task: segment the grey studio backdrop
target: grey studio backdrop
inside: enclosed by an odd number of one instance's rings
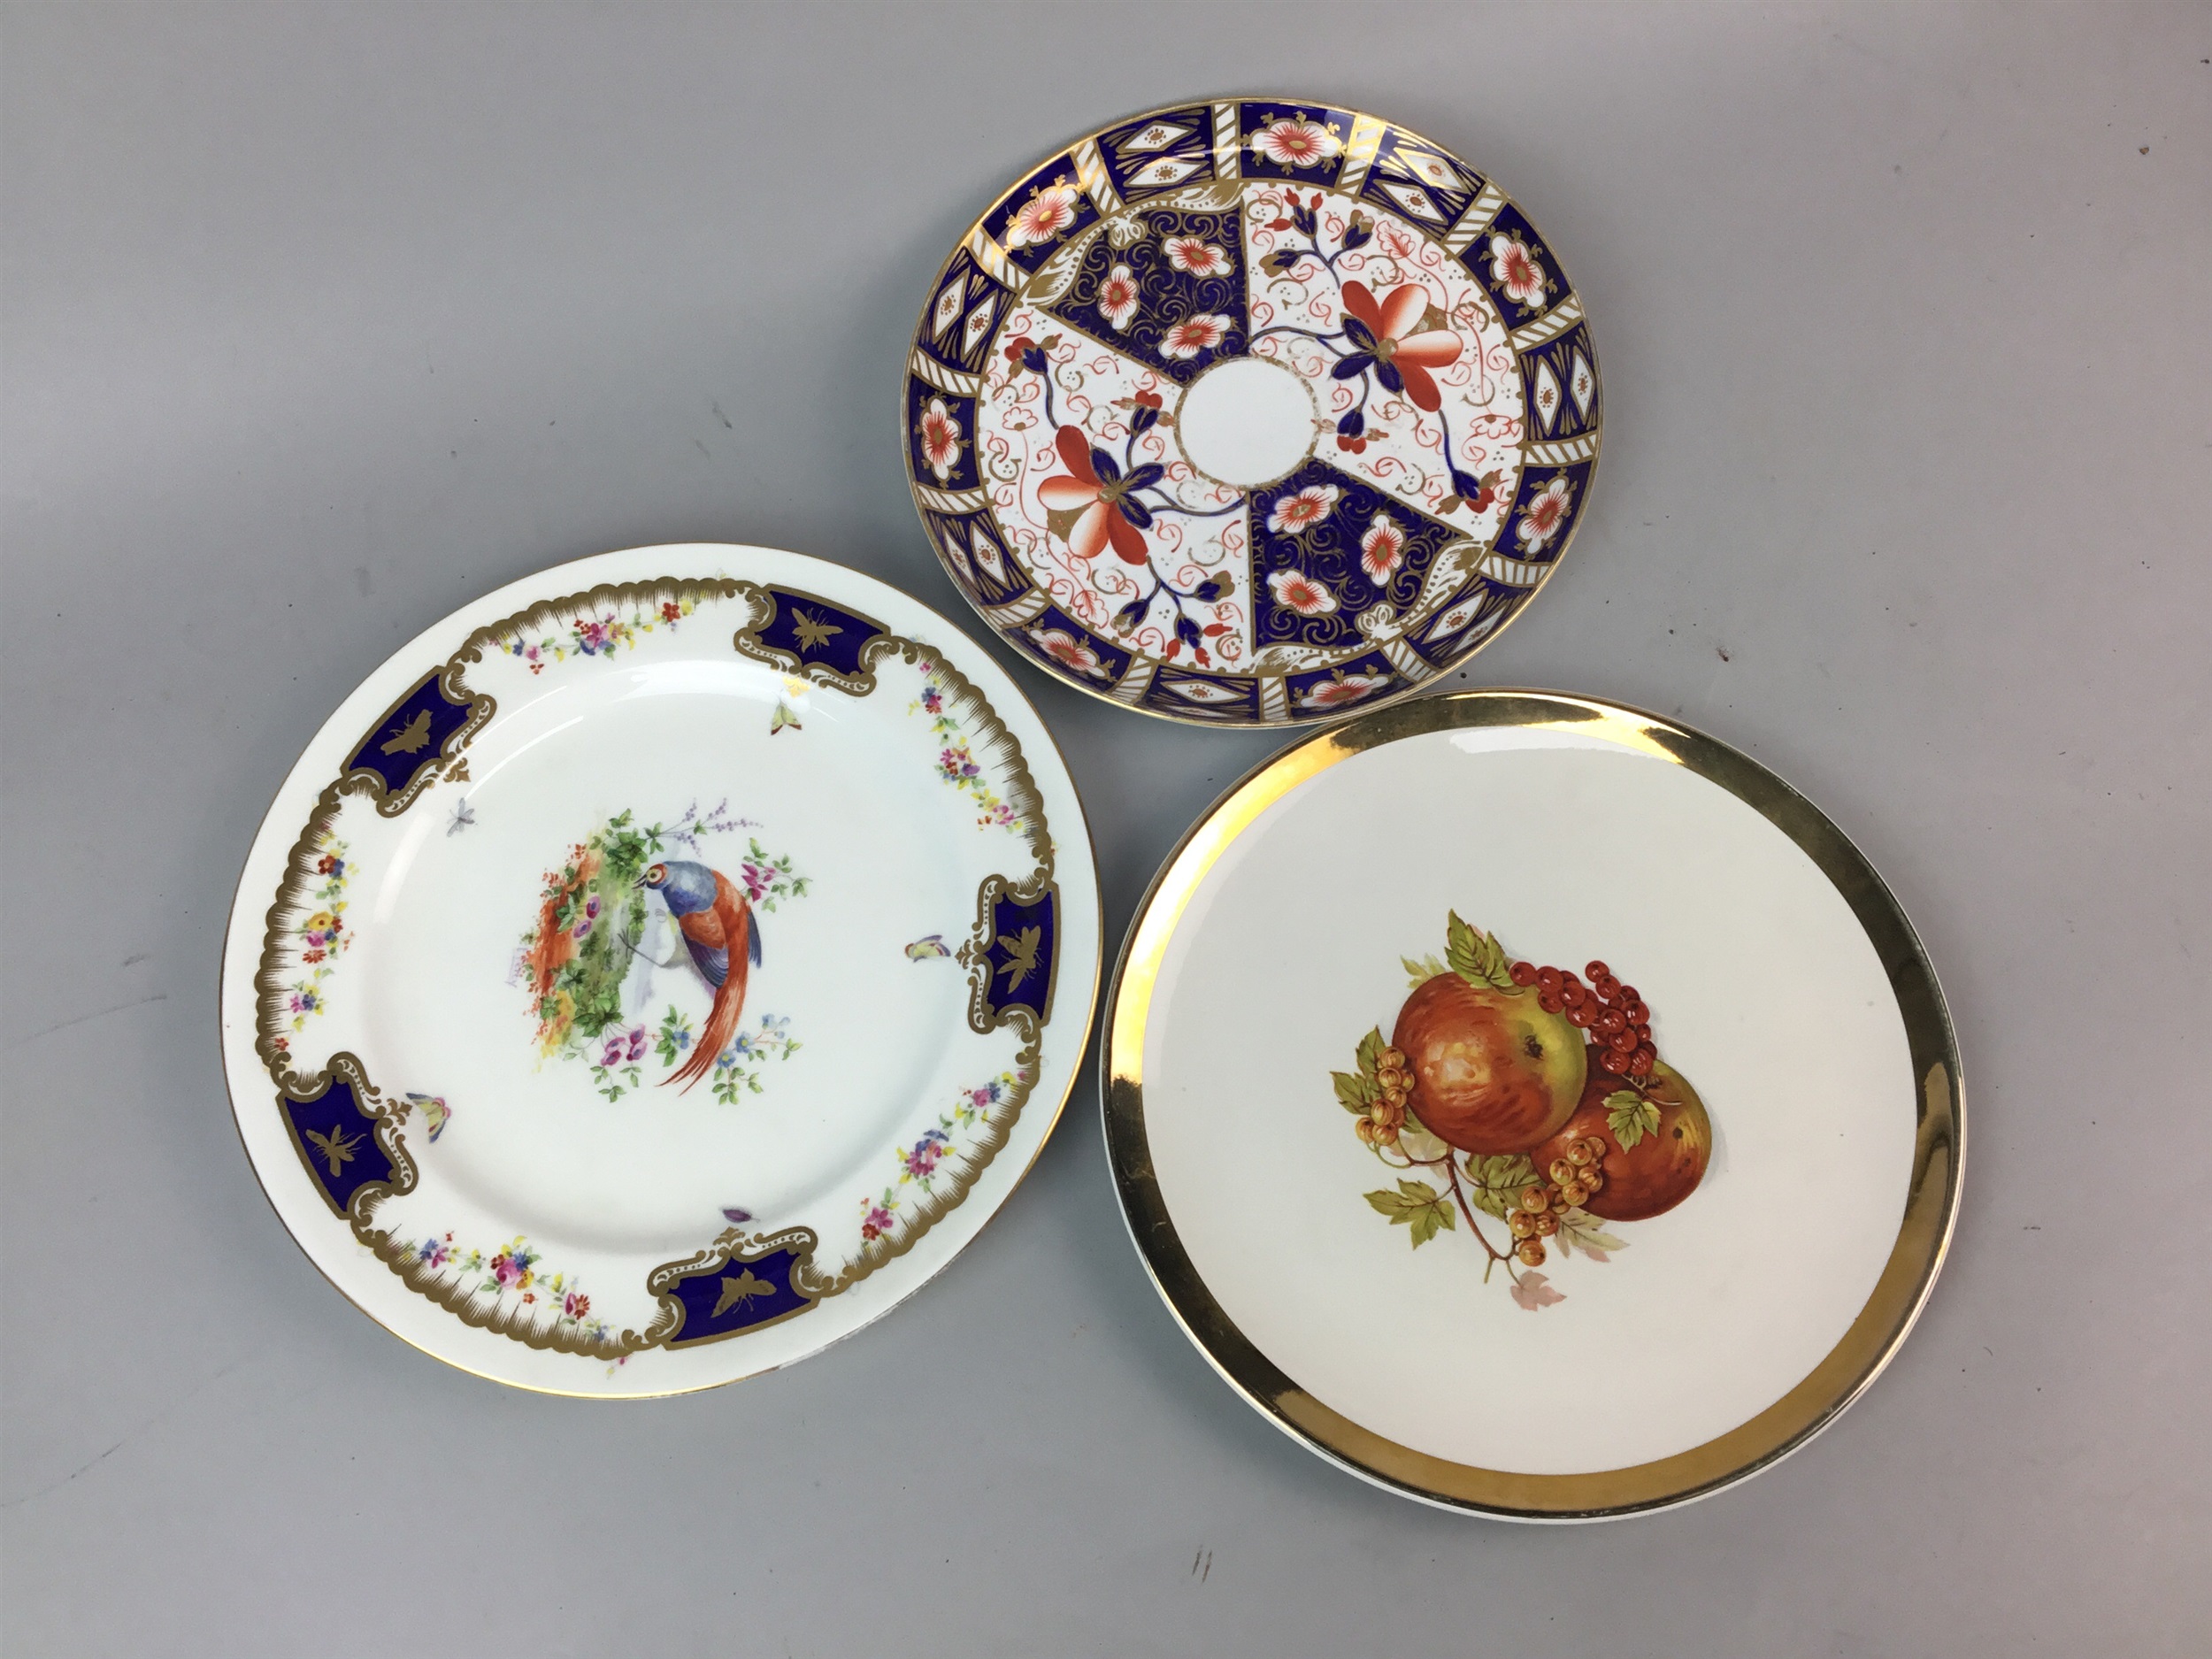
[[[2212,1632],[2206,1428],[2208,718],[2212,11],[2206,8],[1142,6],[14,7],[4,17],[5,718],[4,1643],[8,1655],[1357,1655],[1404,1652],[1760,1655],[2200,1652]],[[932,271],[986,201],[1048,147],[1128,111],[1213,90],[1307,89],[1407,122],[1492,170],[1543,225],[1592,308],[1609,412],[1590,518],[1557,580],[1458,683],[1563,687],[1654,709],[1732,741],[1802,787],[1863,845],[1922,928],[1958,1018],[1973,1121],[1962,1221],[1931,1310],[1892,1369],[1830,1433],[1753,1484],[1674,1515],[1579,1530],[1469,1522],[1375,1492],[1293,1446],[1219,1383],[1153,1294],[1117,1213],[1087,1071],[1038,1168],[970,1252],[894,1317],[797,1369],[694,1397],[618,1406],[527,1395],[449,1370],[386,1335],[324,1284],[270,1213],[233,1133],[214,1036],[218,950],[238,867],[273,788],[330,709],[390,650],[451,609],[534,568],[610,548],[691,539],[765,541],[839,559],[902,586],[980,635],[918,530],[900,468],[897,371]],[[1111,940],[1181,829],[1276,740],[1137,720],[1014,667],[1066,749],[1093,818]],[[1328,903],[1389,875],[1383,826]]]

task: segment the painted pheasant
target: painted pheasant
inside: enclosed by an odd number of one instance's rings
[[[683,1081],[685,1092],[708,1073],[737,1033],[750,967],[761,963],[761,947],[749,902],[743,889],[719,872],[696,861],[672,860],[650,865],[641,879],[641,885],[661,895],[681,933],[695,966],[713,990],[713,1003],[699,1041],[687,1059],[663,1083]]]

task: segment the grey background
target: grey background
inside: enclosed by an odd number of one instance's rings
[[[9,1654],[853,1655],[2184,1653],[2212,1637],[2207,1510],[2208,900],[2212,331],[2212,9],[1067,6],[14,8],[4,16],[4,1642]],[[1808,790],[1887,874],[1943,972],[1965,1052],[1974,1135],[1958,1243],[1922,1327],[1874,1391],[1815,1447],[1748,1486],[1676,1515],[1592,1529],[1527,1529],[1457,1519],[1370,1490],[1286,1441],[1218,1382],[1159,1305],[1123,1234],[1086,1076],[1033,1176],[956,1267],[891,1319],[795,1371],[697,1397],[618,1408],[509,1392],[421,1357],[346,1306],[290,1243],[255,1187],[232,1131],[213,1033],[218,949],[238,866],[272,790],[331,707],[402,640],[499,582],[599,549],[695,537],[786,544],[879,573],[981,633],[931,557],[905,494],[894,420],[902,348],[940,257],[1015,170],[1092,126],[1178,96],[1288,88],[1389,113],[1494,171],[1560,248],[1594,314],[1609,410],[1602,481],[1565,570],[1468,682],[1570,687],[1676,715],[1740,746]],[[1144,723],[1015,670],[1063,740],[1092,811],[1112,938],[1172,838],[1272,741]],[[1383,833],[1346,859],[1344,903],[1390,867]]]

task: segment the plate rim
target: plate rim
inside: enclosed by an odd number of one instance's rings
[[[1233,732],[1310,732],[1348,718],[1326,710],[1271,720],[1230,723],[1174,709],[1127,702],[1041,663],[1015,643],[990,618],[981,602],[970,595],[926,517],[908,441],[904,400],[915,344],[948,270],[991,216],[1027,180],[1057,157],[1112,128],[1165,115],[1199,104],[1268,103],[1333,110],[1378,120],[1469,166],[1457,150],[1437,141],[1422,130],[1346,104],[1259,92],[1216,92],[1132,111],[1084,129],[1057,146],[1042,151],[993,198],[956,237],[930,279],[899,365],[892,412],[910,501],[926,541],[953,588],[995,639],[1005,641],[1025,665],[1053,681],[1122,710],[1177,725]],[[1385,694],[1358,713],[1363,716],[1434,691],[1445,675],[1459,672],[1524,616],[1565,562],[1582,530],[1600,472],[1607,422],[1602,417],[1591,434],[1594,443],[1584,496],[1545,572],[1506,618],[1463,655],[1453,657],[1430,677]],[[1526,216],[1517,197],[1505,199]],[[1551,257],[1564,267],[1555,249]]]
[[[1149,1279],[1182,1332],[1235,1393],[1294,1442],[1372,1485],[1455,1513],[1539,1525],[1609,1520],[1683,1507],[1747,1480],[1806,1446],[1859,1399],[1893,1360],[1929,1302],[1955,1231],[1966,1151],[1967,1107],[1955,1028],[1932,962],[1907,913],[1870,862],[1833,820],[1777,773],[1724,741],[1680,722],[1608,699],[1535,688],[1490,687],[1422,697],[1366,711],[1295,741],[1230,783],[1166,854],[1133,913],[1111,975],[1101,1040],[1101,1124],[1123,1221]],[[1877,950],[1905,1026],[1918,1098],[1912,1172],[1896,1238],[1876,1285],[1841,1338],[1782,1398],[1724,1433],[1664,1459],[1580,1475],[1532,1475],[1486,1469],[1419,1452],[1362,1426],[1308,1394],[1234,1325],[1184,1250],[1152,1169],[1143,1119],[1143,1041],[1158,969],[1188,901],[1229,845],[1279,800],[1312,776],[1374,747],[1434,732],[1497,726],[1588,730],[1692,771],[1750,806],[1810,857],[1847,904]],[[1123,1002],[1133,972],[1142,982],[1131,1008]]]
[[[539,567],[488,589],[442,613],[385,655],[338,698],[301,745],[257,818],[233,884],[220,947],[212,1022],[231,1128],[240,1156],[275,1220],[293,1246],[332,1289],[382,1332],[440,1363],[495,1385],[555,1397],[619,1402],[666,1399],[721,1388],[811,1359],[888,1317],[929,1286],[996,1219],[1032,1171],[1058,1128],[1081,1077],[1105,984],[1103,888],[1098,879],[1095,838],[1077,780],[1064,749],[1024,687],[983,646],[934,607],[881,577],[816,555],[757,543],[680,541],[612,549]],[[572,572],[649,554],[688,557],[766,553],[872,584],[908,603],[990,664],[1006,680],[1016,703],[1042,733],[1069,787],[1089,864],[1094,930],[1089,991],[1077,1055],[1031,1150],[974,1229],[910,1286],[846,1331],[799,1355],[678,1386],[634,1391],[564,1388],[480,1367],[435,1348],[388,1323],[340,1280],[303,1239],[272,1190],[248,1135],[231,1059],[227,1010],[232,997],[233,949],[250,876],[274,816],[311,753],[357,694],[394,664],[422,647],[439,656],[434,641],[455,618]],[[579,595],[601,583],[589,579],[572,589]],[[1032,1092],[1027,1108],[1044,1103],[1041,1091]],[[266,919],[257,913],[245,917],[250,929]]]

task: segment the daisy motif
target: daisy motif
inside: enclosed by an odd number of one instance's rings
[[[1299,699],[1302,707],[1317,710],[1333,710],[1361,700],[1389,684],[1387,677],[1379,675],[1348,674],[1338,670],[1333,679],[1311,686]]]
[[[1002,238],[1010,250],[1050,242],[1071,226],[1076,217],[1079,196],[1076,186],[1057,181],[1035,192],[1014,214]]]
[[[933,398],[923,412],[918,425],[923,457],[941,483],[947,480],[961,453],[960,430],[956,420],[941,398]]]
[[[1202,278],[1224,274],[1231,269],[1228,257],[1221,248],[1195,236],[1169,237],[1163,242],[1163,250],[1171,268],[1180,273]]]
[[[1385,513],[1378,511],[1360,542],[1362,569],[1371,584],[1379,586],[1387,581],[1402,563],[1405,538],[1403,529]]]
[[[1114,265],[1100,286],[1094,303],[1096,310],[1111,328],[1118,332],[1126,328],[1139,310],[1139,289],[1131,268],[1125,264]]]
[[[1293,494],[1278,498],[1271,510],[1266,526],[1271,533],[1297,536],[1328,517],[1341,493],[1336,486],[1312,484]]]
[[[1556,475],[1526,506],[1520,519],[1517,534],[1530,554],[1539,553],[1562,529],[1570,511],[1571,487],[1567,478]]]
[[[1158,349],[1163,356],[1172,359],[1189,360],[1218,347],[1226,336],[1231,319],[1220,314],[1199,314],[1172,325],[1164,333]]]
[[[1269,573],[1267,581],[1278,604],[1302,616],[1315,617],[1331,613],[1338,609],[1338,601],[1327,587],[1303,573],[1294,571],[1279,571]]]
[[[1341,150],[1341,142],[1324,126],[1310,119],[1300,117],[1279,119],[1254,134],[1248,142],[1254,153],[1280,166],[1302,169],[1328,160]]]
[[[1059,629],[1030,629],[1027,634],[1042,653],[1073,672],[1093,677],[1104,678],[1107,673],[1097,653],[1066,631]]]
[[[1539,303],[1551,284],[1542,267],[1518,235],[1494,234],[1490,240],[1492,278],[1517,305],[1529,306]]]

